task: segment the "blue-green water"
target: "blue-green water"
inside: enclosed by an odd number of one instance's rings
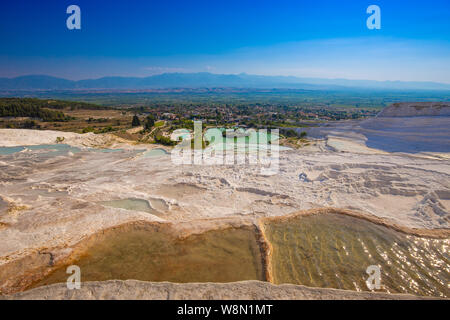
[[[160,215],[167,211],[169,207],[164,200],[152,198],[148,200],[133,198],[126,199],[115,200],[107,201],[103,201],[99,203],[105,206],[123,209],[131,211],[137,211],[150,213],[156,215]]]
[[[247,130],[239,129],[230,132],[231,136],[227,135],[226,137],[222,136],[226,129],[222,128],[219,129],[216,128],[212,129],[208,129],[204,136],[206,141],[210,142],[209,147],[218,150],[228,150],[239,149],[251,151],[266,150],[266,149],[277,148],[279,151],[284,150],[289,150],[289,148],[278,146],[279,136],[265,131]]]
[[[168,155],[168,152],[166,150],[158,148],[159,149],[153,149],[148,151],[143,154],[145,158],[146,157],[159,157],[163,156]]]
[[[125,150],[123,149],[89,149],[96,152],[107,153],[121,152]]]
[[[0,156],[3,155],[8,155],[23,151],[24,149],[25,151],[25,147],[0,147]]]
[[[21,152],[25,151],[38,152],[42,152],[51,156],[57,156],[66,154],[69,152],[76,153],[82,150],[79,148],[73,147],[66,144],[55,144],[53,145],[40,145],[28,146],[6,147],[0,147],[0,156],[5,155],[10,155]]]
[[[47,156],[53,157],[56,156],[65,155],[69,152],[74,154],[80,152],[84,150],[103,153],[107,153],[122,152],[126,150],[122,149],[101,149],[89,148],[83,149],[75,147],[65,144],[55,144],[49,145],[43,144],[45,145],[24,146],[8,147],[0,147],[0,156],[4,156],[11,155],[22,152],[38,152]],[[146,150],[139,150],[140,152],[144,152]]]

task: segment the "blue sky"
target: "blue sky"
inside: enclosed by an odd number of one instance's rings
[[[303,0],[289,1],[207,0],[162,1],[136,0],[69,0],[16,0],[0,2],[0,76],[10,77],[27,74],[47,74],[71,79],[94,78],[105,76],[145,76],[166,72],[183,72],[246,73],[268,75],[291,75],[305,77],[450,82],[450,2],[446,0]],[[82,15],[82,29],[71,31],[66,28],[66,8],[72,4],[80,5]],[[382,17],[382,30],[368,30],[366,8],[372,4],[380,5]]]

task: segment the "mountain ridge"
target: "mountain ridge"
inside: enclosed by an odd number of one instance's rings
[[[184,87],[188,88],[211,87],[234,87],[239,88],[290,89],[335,90],[362,89],[401,90],[441,90],[450,91],[450,84],[434,82],[377,81],[371,80],[328,79],[316,78],[303,78],[291,76],[273,76],[251,75],[243,73],[239,74],[217,74],[202,72],[200,73],[167,73],[144,77],[131,77],[111,76],[94,79],[72,80],[45,75],[30,75],[11,78],[0,78],[0,90],[66,90],[89,89],[147,89]]]

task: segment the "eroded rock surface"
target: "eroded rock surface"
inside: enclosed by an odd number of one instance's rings
[[[58,284],[40,288],[10,296],[3,297],[3,299],[26,300],[131,300],[399,300],[426,299],[428,298],[409,295],[394,295],[378,293],[359,292],[331,289],[310,288],[305,286],[287,285],[274,285],[265,282],[251,281],[225,284],[209,283],[202,284],[194,283],[189,284],[153,283],[130,280],[126,281],[116,281],[96,282],[84,283],[80,290],[68,290],[66,284]]]
[[[409,103],[395,103],[384,109],[377,117],[403,117],[426,116],[450,116],[450,102],[411,102]]]
[[[278,174],[271,176],[263,175],[258,165],[201,166],[172,164],[170,154],[157,157],[145,157],[134,147],[128,149],[105,152],[83,149],[75,154],[70,152],[50,156],[45,150],[19,152],[0,156],[0,271],[4,275],[18,270],[3,268],[11,263],[35,255],[30,261],[23,261],[23,273],[27,275],[26,265],[54,264],[70,254],[71,247],[88,237],[105,229],[136,221],[185,224],[193,231],[206,221],[212,226],[222,219],[241,219],[253,222],[262,217],[280,217],[302,210],[326,207],[345,209],[371,214],[410,228],[448,228],[450,205],[450,162],[448,158],[422,157],[373,151],[367,148],[352,149],[347,152],[336,152],[324,147],[317,147],[281,152]],[[141,198],[158,211],[157,215],[148,211],[140,211],[104,206],[101,202]],[[27,131],[26,135],[46,136],[46,132]],[[8,145],[22,142],[15,133]],[[3,277],[0,281],[0,290],[8,285]],[[299,180],[300,174],[305,174],[309,180]],[[11,134],[0,129],[0,136]]]

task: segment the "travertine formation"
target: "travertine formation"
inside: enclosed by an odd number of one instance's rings
[[[427,116],[450,116],[450,103],[446,102],[410,102],[406,103],[395,103],[384,109],[377,117],[404,117]]]
[[[189,226],[189,233],[204,229],[203,224],[213,226],[223,221],[250,221],[254,224],[260,217],[278,217],[302,210],[331,207],[369,214],[408,228],[449,228],[450,194],[450,163],[447,156],[392,154],[368,148],[361,141],[348,138],[314,142],[304,149],[280,152],[279,172],[271,176],[263,175],[258,165],[197,166],[172,164],[170,156],[146,157],[138,150],[144,147],[128,145],[109,136],[81,135],[40,131],[0,130],[0,146],[52,144],[58,136],[65,136],[64,142],[76,146],[99,146],[124,149],[113,152],[102,152],[84,149],[77,153],[69,152],[50,157],[45,150],[26,151],[0,156],[0,263],[0,292],[12,293],[4,276],[18,270],[7,268],[11,263],[21,261],[23,276],[32,276],[26,267],[56,264],[70,254],[73,246],[82,240],[102,230],[133,221],[158,222]],[[159,215],[101,205],[105,200],[139,199],[159,204],[165,211]],[[65,297],[57,286],[50,289],[48,296]],[[109,286],[121,286],[122,282],[110,282],[96,294],[103,295]],[[261,288],[263,297],[267,284],[253,284],[249,287]],[[214,290],[215,297],[226,296],[226,291]],[[306,289],[301,289],[295,293],[286,293],[286,298],[293,297]],[[282,289],[274,288],[266,294],[275,294]],[[186,285],[183,292],[195,292]],[[353,292],[341,298],[355,297]],[[143,286],[177,286],[152,284]],[[101,284],[93,284],[96,289]]]
[[[49,130],[44,131],[40,131],[21,129],[0,129],[0,147],[28,146],[37,145],[51,145],[58,142],[68,144],[77,147],[97,147],[101,148],[110,147],[115,147],[126,141],[110,134],[96,135],[93,133],[80,134],[71,132],[53,131]]]
[[[421,300],[430,298],[407,295],[394,295],[379,293],[360,292],[331,289],[314,288],[292,285],[273,285],[266,282],[250,281],[224,284],[204,283],[177,284],[171,283],[155,283],[130,280],[126,281],[116,281],[82,283],[81,290],[68,290],[66,284],[58,284],[39,288],[3,298],[3,299],[26,300],[142,300],[292,300],[391,300]]]

